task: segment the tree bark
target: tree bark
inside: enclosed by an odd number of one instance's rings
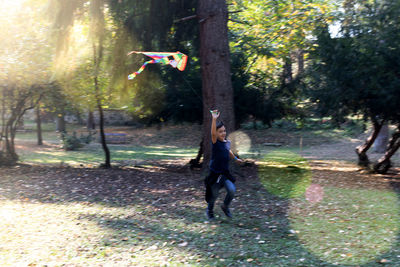
[[[292,62],[291,55],[290,55],[284,59],[284,63],[282,75],[282,87],[283,87],[289,84],[293,81],[293,77]]]
[[[304,51],[303,49],[299,49],[297,54],[298,68],[297,72],[297,76],[302,75],[304,72]]]
[[[2,104],[1,121],[1,125],[0,140],[1,144],[0,147],[0,151],[2,151],[5,146],[4,135],[5,131],[6,119],[5,120],[6,108],[5,102],[6,96],[6,88],[7,87],[3,86],[2,91]]]
[[[397,128],[395,134],[394,132],[387,148],[385,155],[380,158],[373,168],[375,172],[382,174],[385,174],[389,169],[392,166],[390,158],[396,153],[400,146],[400,124]]]
[[[2,119],[2,138],[3,143],[1,147],[0,154],[0,165],[15,165],[18,160],[18,156],[15,149],[15,139],[17,128],[20,124],[26,111],[35,107],[40,100],[42,96],[41,94],[34,104],[32,99],[36,90],[42,88],[34,85],[29,87],[28,91],[17,92],[13,90],[15,88],[3,88]],[[9,111],[9,116],[5,116],[7,111]],[[31,102],[31,105],[27,106],[27,102]],[[7,99],[8,107],[4,100]],[[5,91],[9,89],[8,93]]]
[[[202,167],[202,163],[201,165],[200,161],[204,153],[204,140],[202,139],[201,143],[200,141],[199,149],[198,153],[195,159],[191,159],[189,163],[190,165],[190,169],[192,169]]]
[[[387,123],[385,123],[382,127],[373,145],[373,151],[376,153],[385,153],[389,140],[389,127]]]
[[[104,119],[103,108],[102,108],[100,99],[97,96],[97,105],[99,112],[99,125],[101,141],[103,150],[105,154],[105,159],[104,168],[111,168],[111,165],[110,152],[106,142],[106,139],[104,129]],[[96,76],[95,81],[96,86],[98,86],[97,83],[97,78]]]
[[[100,62],[99,61],[101,57],[102,56],[97,56],[97,51],[96,46],[97,45],[93,44],[93,56],[95,71],[94,78],[94,87],[97,106],[99,113],[99,122],[100,136],[103,150],[105,154],[105,162],[103,165],[104,168],[111,168],[111,161],[110,152],[106,142],[106,139],[104,129],[104,116],[103,111],[100,94],[100,89],[98,83],[98,70]],[[101,51],[98,52],[101,53]]]
[[[221,114],[220,119],[225,125],[227,131],[234,131],[235,124],[235,120],[233,102],[233,91],[231,79],[230,60],[228,37],[228,29],[227,25],[228,19],[228,12],[225,0],[199,0],[197,16],[199,20],[200,30],[200,56],[202,75],[203,118],[203,148],[204,153],[203,162],[203,170],[208,167],[211,156],[211,138],[210,134],[211,124],[211,118],[210,109],[218,109]]]
[[[36,108],[36,116],[37,132],[37,144],[39,145],[43,145],[43,139],[42,134],[41,121],[40,108],[39,103]]]
[[[5,147],[4,156],[5,156],[7,160],[5,165],[14,165],[18,160],[18,156],[15,150],[14,142],[16,127],[12,127],[15,121],[15,116],[11,116],[8,120],[6,125],[5,134]]]
[[[86,125],[88,130],[94,130],[95,128],[95,124],[93,111],[91,110],[89,110],[88,115],[87,121],[87,125]]]
[[[375,118],[371,119],[373,126],[372,132],[371,134],[368,138],[363,145],[358,146],[355,151],[358,156],[358,165],[364,167],[368,167],[370,163],[369,159],[367,155],[367,152],[374,142],[378,135],[384,123],[384,121],[380,121]]]
[[[57,114],[56,121],[56,131],[59,132],[64,132],[62,133],[66,132],[66,128],[64,116],[64,112],[61,112]]]

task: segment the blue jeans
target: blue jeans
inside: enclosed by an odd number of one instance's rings
[[[226,196],[224,200],[224,205],[228,208],[230,204],[234,197],[236,190],[236,188],[234,184],[228,179],[224,179],[224,181],[220,181],[216,183],[211,186],[211,196],[209,201],[208,202],[208,210],[212,211],[214,207],[215,202],[219,194],[220,189],[225,188],[227,192]]]

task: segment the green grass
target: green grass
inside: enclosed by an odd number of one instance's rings
[[[57,169],[28,173],[11,170],[0,179],[0,262],[6,266],[28,265],[51,266],[73,265],[80,266],[271,266],[361,266],[382,266],[375,261],[387,260],[390,266],[397,266],[400,248],[396,240],[399,229],[399,205],[396,194],[392,191],[367,189],[361,190],[333,187],[324,187],[324,199],[318,203],[310,203],[301,196],[290,198],[280,198],[271,194],[255,179],[239,180],[237,196],[233,204],[233,213],[235,217],[231,220],[226,219],[220,210],[216,209],[217,222],[206,224],[204,216],[203,188],[198,186],[199,178],[184,179],[188,173],[156,174],[144,171]],[[289,161],[284,159],[282,163],[294,164],[291,156]]]
[[[197,152],[197,145],[190,147],[154,144],[150,146],[110,145],[113,163],[135,166],[137,162],[148,167],[131,170],[116,169],[108,170],[40,167],[36,170],[0,169],[0,263],[5,266],[36,265],[60,266],[64,265],[83,266],[302,266],[400,266],[399,226],[400,222],[399,194],[390,187],[377,188],[365,181],[364,187],[352,187],[335,181],[335,176],[317,177],[327,181],[326,185],[320,185],[323,190],[322,201],[312,202],[306,199],[305,194],[314,181],[312,169],[307,161],[296,153],[299,148],[291,147],[284,149],[264,149],[259,143],[246,153],[251,157],[258,158],[258,178],[238,177],[236,196],[232,205],[233,220],[226,219],[218,207],[224,196],[222,192],[216,207],[217,222],[207,224],[204,217],[204,191],[201,174],[187,170],[178,173],[153,168],[151,160],[175,160],[193,158]],[[42,164],[97,165],[103,162],[103,154],[100,144],[94,143],[78,151],[65,151],[53,148],[21,153],[22,162],[32,164]],[[26,133],[21,139],[33,141],[33,133]]]
[[[288,150],[276,150],[267,154],[259,164],[259,176],[262,184],[270,193],[283,198],[291,198],[303,195],[308,187],[311,183],[311,172],[306,159],[295,153]]]
[[[61,141],[60,133],[56,132],[56,128],[54,123],[43,123],[42,126],[42,134],[43,140],[47,141],[48,142],[57,143]],[[25,129],[29,129],[30,130],[19,132],[17,132],[16,136],[16,140],[29,141],[36,141],[37,139],[36,124],[29,123],[25,123]],[[82,128],[81,126],[73,124],[66,124],[66,129],[68,133],[71,133]]]
[[[292,211],[290,215],[292,228],[297,231],[298,238],[302,244],[316,255],[327,262],[351,265],[358,265],[368,263],[390,251],[397,241],[399,230],[400,220],[398,195],[392,191],[368,189],[351,189],[332,187],[324,187],[324,198],[319,204],[312,204],[303,199],[293,201]]]
[[[137,162],[152,160],[169,160],[195,157],[197,153],[197,148],[182,148],[166,146],[140,146],[118,145],[109,145],[112,162],[122,164],[134,164]],[[100,144],[92,144],[77,151],[65,151],[61,149],[57,150],[41,151],[36,151],[28,153],[21,152],[20,158],[22,162],[26,163],[43,164],[57,164],[61,163],[70,165],[72,166],[81,164],[86,165],[96,165],[102,163],[104,160],[104,153]]]
[[[296,234],[299,241],[305,248],[325,261],[333,264],[354,265],[366,264],[389,252],[396,242],[399,234],[400,216],[399,195],[391,189],[381,190],[372,188],[363,189],[328,186],[322,187],[321,201],[310,202],[305,196],[306,191],[312,184],[312,176],[311,169],[306,160],[300,156],[287,150],[280,149],[267,154],[259,165],[259,173],[260,181],[269,193],[281,198],[288,199],[290,203],[289,215],[292,232]]]

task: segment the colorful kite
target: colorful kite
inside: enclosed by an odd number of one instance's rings
[[[144,70],[147,64],[154,63],[161,63],[165,65],[170,65],[175,68],[176,68],[181,71],[185,69],[187,61],[187,55],[184,54],[178,51],[179,52],[147,52],[131,51],[128,55],[135,53],[138,54],[143,54],[147,56],[152,58],[152,60],[150,60],[144,63],[139,70],[129,75],[127,79],[132,80],[133,79]]]

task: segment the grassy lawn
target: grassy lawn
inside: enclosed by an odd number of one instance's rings
[[[119,145],[109,145],[113,165],[134,165],[140,162],[151,160],[178,159],[186,158],[189,159],[195,157],[197,153],[197,148],[182,148],[166,146],[141,146]],[[84,165],[85,166],[97,166],[104,161],[104,153],[100,144],[93,144],[77,151],[65,151],[61,149],[56,149],[45,151],[37,151],[26,153],[22,151],[20,154],[22,162],[26,163],[41,164],[58,164],[62,163],[72,166]]]
[[[358,172],[354,164],[329,160],[308,160],[298,155],[299,147],[291,146],[279,149],[263,148],[258,141],[248,152],[249,157],[257,158],[257,167],[242,167],[237,174],[237,193],[232,205],[233,219],[227,219],[219,208],[225,192],[222,192],[216,206],[216,222],[206,222],[203,178],[200,171],[192,171],[182,164],[197,154],[197,146],[178,140],[182,145],[170,142],[153,142],[160,137],[155,136],[147,143],[123,145],[111,145],[113,163],[122,167],[109,170],[92,168],[103,161],[100,144],[94,143],[79,151],[64,151],[50,145],[42,149],[28,150],[33,138],[27,132],[21,140],[27,147],[21,147],[23,164],[12,168],[0,168],[0,266],[305,266],[400,266],[399,227],[400,223],[399,180],[389,176],[382,177]],[[175,162],[175,168],[167,168],[159,162]],[[78,168],[66,168],[65,165],[76,166],[83,164]],[[177,130],[172,136],[178,136],[181,131]]]

